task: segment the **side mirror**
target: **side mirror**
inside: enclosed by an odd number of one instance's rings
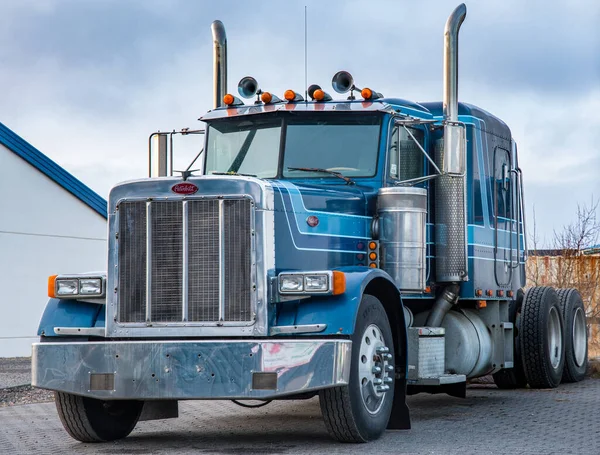
[[[454,124],[446,124],[444,127],[444,144],[442,169],[443,173],[453,176],[461,176],[465,174],[466,170],[466,130],[463,126]]]

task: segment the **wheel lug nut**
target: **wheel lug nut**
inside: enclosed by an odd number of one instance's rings
[[[382,354],[382,358],[385,360],[391,360],[392,358],[392,354],[386,353],[388,354]]]
[[[386,365],[385,368],[386,371],[389,372],[394,372],[394,366],[392,365]]]
[[[376,351],[379,355],[380,354],[388,353],[389,352],[389,348],[385,346],[381,346],[376,349]]]
[[[393,381],[394,380],[390,377],[385,377],[383,380],[384,383],[387,384],[391,384]]]
[[[373,384],[377,386],[381,385],[383,383],[382,379],[378,378],[374,378],[376,379],[373,379]]]
[[[385,392],[391,389],[390,388],[388,385],[381,385],[376,387],[376,391],[380,393],[383,392]]]
[[[374,366],[372,369],[372,373],[375,374],[380,374],[382,371],[381,367],[377,366]]]

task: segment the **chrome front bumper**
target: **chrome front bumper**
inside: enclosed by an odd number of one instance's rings
[[[269,399],[347,384],[349,379],[351,356],[351,342],[347,340],[296,340],[283,341],[259,340],[161,341],[79,342],[33,343],[32,366],[32,386],[102,399]]]

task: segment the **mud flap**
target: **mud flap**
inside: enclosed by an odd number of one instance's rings
[[[410,416],[410,412],[406,402],[406,379],[396,378],[394,393],[394,401],[389,421],[388,420],[387,430],[406,430],[411,429]]]

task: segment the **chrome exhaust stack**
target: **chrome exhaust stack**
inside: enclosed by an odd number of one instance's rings
[[[466,164],[464,142],[461,137],[464,133],[464,128],[451,124],[458,122],[458,34],[467,12],[465,4],[460,4],[452,13],[447,20],[444,33],[443,91],[443,113],[446,123],[444,129],[444,136],[445,144],[444,149],[443,172],[455,175],[464,175]]]
[[[213,72],[214,88],[213,92],[214,96],[213,104],[213,108],[220,107],[223,103],[223,98],[227,92],[227,40],[224,26],[222,22],[216,19],[211,25],[213,40]]]
[[[462,3],[452,12],[446,23],[444,35],[444,73],[443,114],[444,134],[443,139],[436,143],[435,159],[443,173],[435,182],[435,206],[436,276],[437,282],[454,283],[468,280],[467,230],[466,209],[466,131],[464,125],[458,121],[458,35],[460,27],[466,16],[466,6]],[[434,319],[441,322],[444,317],[439,315]],[[443,305],[447,311],[447,305]]]

